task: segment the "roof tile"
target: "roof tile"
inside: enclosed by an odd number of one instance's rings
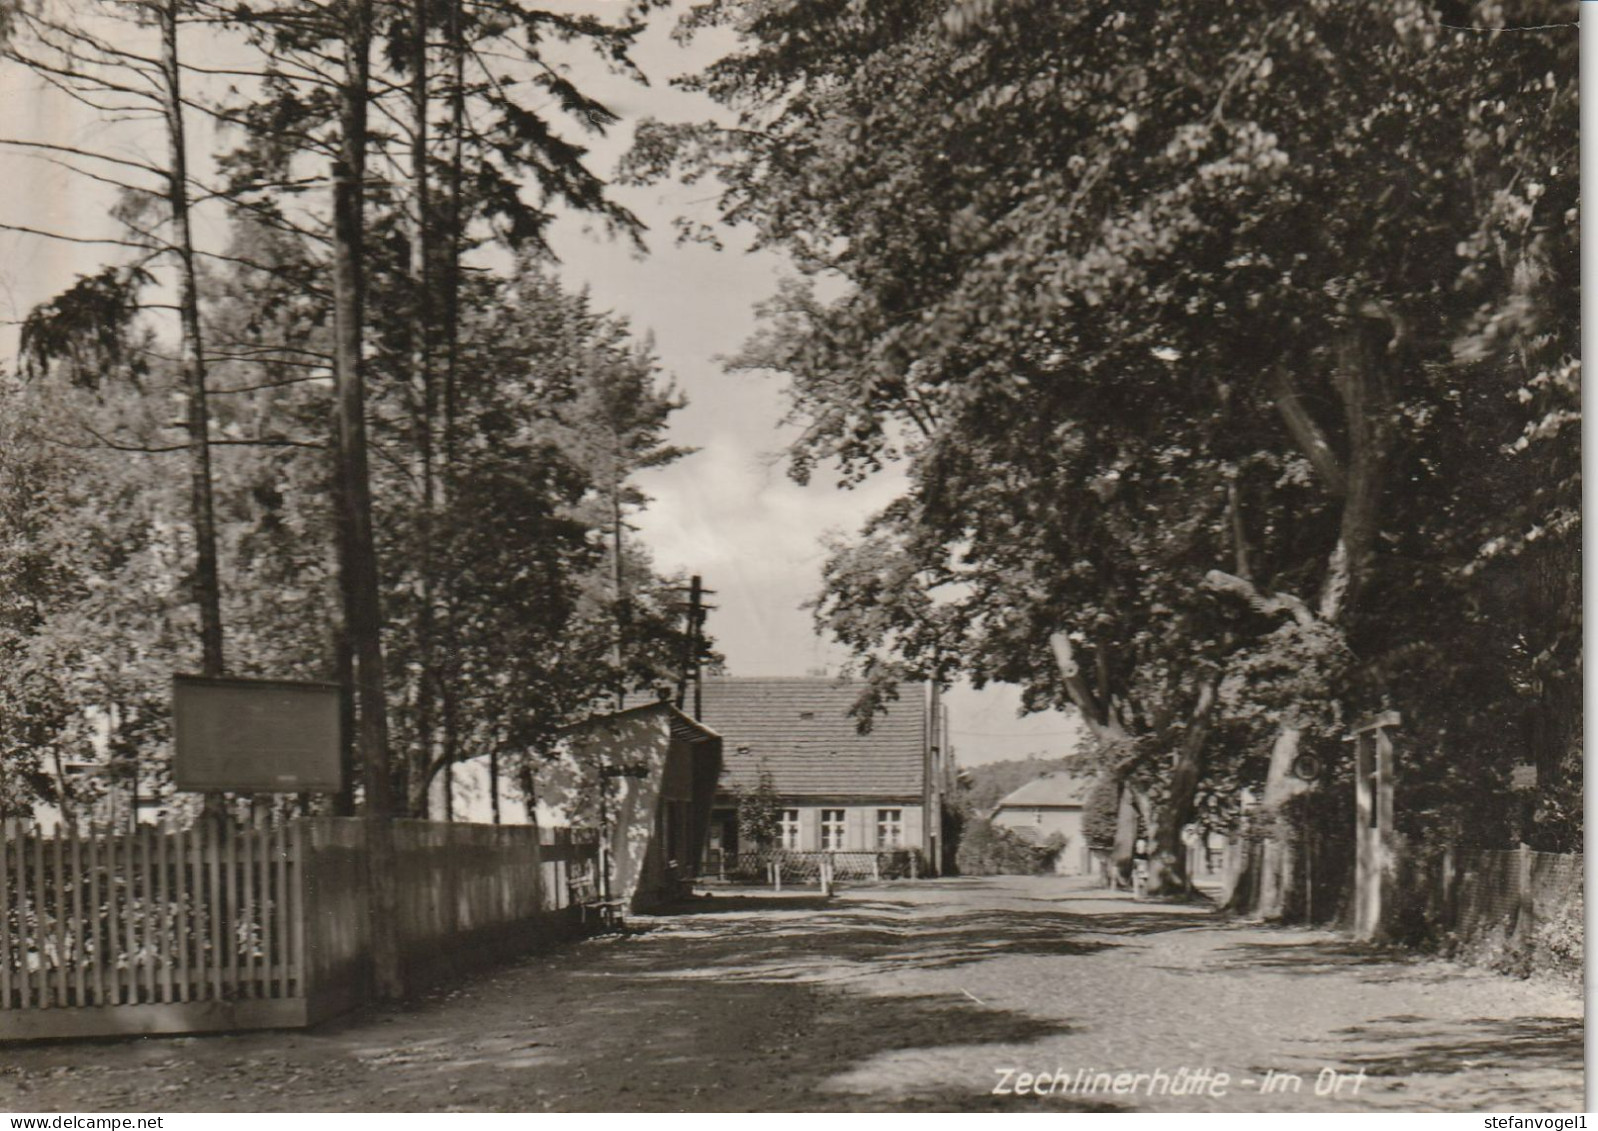
[[[724,737],[722,788],[754,787],[762,764],[770,770],[778,793],[790,797],[917,796],[922,790],[925,708],[915,686],[874,721],[870,733],[859,734],[856,720],[848,714],[864,685],[827,678],[726,677],[706,680],[703,689],[703,722]]]
[[[995,812],[1005,808],[1046,807],[1081,807],[1094,779],[1062,771],[1044,775],[1027,782],[1003,798],[995,808]]]

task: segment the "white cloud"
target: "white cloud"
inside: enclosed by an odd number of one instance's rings
[[[828,530],[852,531],[896,494],[903,482],[895,475],[881,475],[856,491],[841,491],[820,481],[801,487],[763,456],[757,445],[773,439],[774,416],[748,420],[744,434],[723,433],[676,467],[652,474],[643,484],[656,501],[635,521],[661,567],[699,573],[716,593],[710,627],[734,674],[797,674],[829,662],[835,670],[843,655],[813,637],[809,613],[799,607],[818,591],[824,552],[820,539]]]

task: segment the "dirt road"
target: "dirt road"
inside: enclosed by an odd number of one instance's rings
[[[528,959],[403,1008],[372,1010],[315,1031],[0,1049],[0,1109],[12,1112],[594,1110],[1344,1110],[1581,1111],[1583,1007],[1575,992],[1424,961],[1369,955],[1328,933],[1231,926],[1198,908],[1135,903],[1068,879],[1041,877],[908,882],[847,891],[827,901],[812,893],[704,898],[680,915],[637,921],[640,932],[589,941]]]

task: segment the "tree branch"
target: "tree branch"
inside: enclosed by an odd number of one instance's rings
[[[138,169],[159,177],[166,177],[166,171],[156,166],[132,160],[58,144],[9,138],[0,138],[0,145],[41,149],[84,157]]]
[[[180,444],[155,446],[127,444],[115,441],[101,434],[86,423],[81,426],[103,446],[118,451],[146,454],[160,454],[190,450],[193,442],[185,442]],[[326,447],[324,443],[271,437],[245,439],[225,438],[206,440],[207,446],[237,446],[290,447],[320,449]],[[71,448],[77,445],[62,444]]]
[[[152,197],[159,197],[160,193],[155,190],[88,171],[61,159],[47,154],[25,154],[30,158],[46,162],[79,176],[129,192],[139,193]]]
[[[237,394],[314,382],[331,382],[333,376],[325,372],[321,374],[280,379],[243,386],[211,389],[208,393],[213,396]],[[279,364],[294,365],[325,370],[326,366],[312,366],[306,363],[274,361],[269,364]],[[218,360],[215,355],[211,355],[208,360]]]
[[[1240,598],[1261,613],[1268,616],[1288,614],[1302,627],[1309,627],[1315,623],[1316,617],[1306,602],[1293,595],[1284,593],[1264,594],[1247,580],[1212,568],[1205,576],[1204,587],[1214,592],[1231,594]]]
[[[1099,702],[1083,677],[1074,657],[1073,648],[1068,636],[1061,631],[1051,635],[1049,641],[1064,685],[1071,700],[1101,740],[1111,742],[1123,740],[1129,737],[1120,719],[1111,713],[1105,705]]]
[[[41,28],[86,44],[104,55],[123,62],[116,64],[106,62],[106,66],[127,65],[128,60],[143,64],[153,73],[160,74],[162,65],[160,59],[143,55],[111,44],[79,28],[53,21],[22,9],[18,9],[24,20],[35,27],[36,31]],[[50,44],[52,49],[68,54],[66,50],[54,44]],[[41,34],[41,41],[49,43]]]
[[[1347,483],[1344,469],[1321,428],[1304,405],[1291,376],[1283,366],[1273,368],[1272,379],[1276,406],[1294,439],[1324,481],[1332,497],[1342,497],[1346,492]]]
[[[0,230],[5,230],[73,243],[121,246],[147,251],[152,250],[149,244],[114,238],[99,238],[71,236],[26,226],[0,222]]]

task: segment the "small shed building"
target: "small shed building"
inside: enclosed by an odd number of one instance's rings
[[[591,718],[567,730],[568,743],[577,763],[593,770],[604,784],[601,821],[610,830],[611,898],[623,901],[630,911],[647,912],[679,897],[698,872],[709,830],[712,804],[721,770],[722,740],[716,732],[688,717],[669,702],[656,702]]]
[[[1065,841],[1056,859],[1056,872],[1073,875],[1089,873],[1093,866],[1083,830],[1085,800],[1092,785],[1092,779],[1062,771],[1045,775],[1028,782],[1004,797],[994,809],[991,818],[993,823],[1010,829],[1028,840],[1041,844],[1057,834]]]

